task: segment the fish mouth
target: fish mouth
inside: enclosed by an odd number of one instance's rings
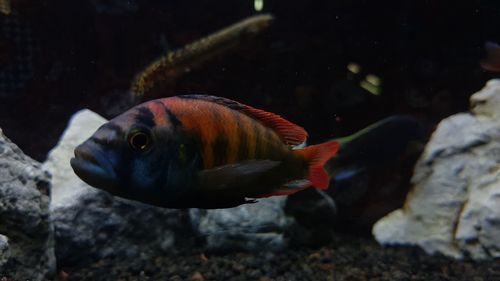
[[[91,186],[111,192],[117,188],[118,179],[111,163],[102,151],[102,150],[97,144],[87,141],[77,147],[74,151],[75,156],[70,161],[71,166],[78,177]]]

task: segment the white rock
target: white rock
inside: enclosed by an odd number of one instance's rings
[[[86,185],[80,184],[81,180],[75,176],[69,165],[71,159],[74,155],[74,148],[83,142],[97,130],[97,128],[104,124],[107,120],[99,115],[87,109],[84,109],[74,114],[69,123],[67,128],[58,143],[56,147],[49,152],[47,159],[43,164],[43,168],[49,171],[53,176],[52,182],[51,203],[51,209],[63,205],[71,205],[75,203],[70,200],[78,199],[78,194],[94,190]]]
[[[452,116],[442,121],[432,136],[423,154],[417,163],[412,181],[413,187],[407,197],[404,207],[391,213],[377,222],[372,229],[376,240],[385,245],[402,244],[418,245],[429,253],[440,253],[456,258],[470,257],[474,259],[500,258],[500,85],[500,80],[489,81],[485,88],[471,97],[472,110],[475,115],[464,113]]]
[[[500,107],[500,79],[489,80],[484,88],[480,91],[471,96],[471,109],[473,113],[479,116],[483,116],[489,118],[493,121],[500,121],[500,110],[498,110]]]
[[[234,208],[226,209],[201,210],[197,209],[191,209],[190,214],[192,223],[199,234],[206,238],[206,249],[210,251],[225,251],[244,250],[248,251],[277,250],[282,250],[289,244],[285,237],[285,233],[289,226],[294,222],[293,218],[286,216],[284,209],[286,197],[272,197],[270,198],[261,199],[257,202],[252,204],[245,204]]]

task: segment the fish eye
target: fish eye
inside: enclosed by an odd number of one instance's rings
[[[142,152],[146,150],[149,146],[151,142],[151,138],[150,138],[149,134],[146,133],[142,131],[136,131],[132,133],[131,133],[128,139],[129,146],[134,150],[140,152]]]

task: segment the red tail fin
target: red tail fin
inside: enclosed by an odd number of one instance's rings
[[[329,141],[324,143],[307,147],[303,149],[297,150],[296,152],[304,156],[309,162],[309,179],[312,185],[316,188],[323,189],[327,189],[329,185],[329,176],[324,168],[325,163],[329,160],[336,155],[339,148],[339,143],[336,141]]]

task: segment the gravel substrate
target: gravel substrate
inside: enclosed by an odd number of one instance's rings
[[[191,280],[195,281],[210,280],[257,280],[261,281],[278,280],[431,280],[458,280],[489,281],[500,280],[500,260],[480,262],[468,261],[456,261],[440,256],[429,256],[417,248],[383,248],[370,238],[362,238],[343,235],[337,237],[328,245],[318,248],[299,248],[277,253],[263,251],[259,253],[232,253],[211,255],[195,249],[189,251],[174,253],[149,260],[138,257],[132,261],[124,261],[119,258],[103,260],[84,268],[60,268],[58,280]]]

